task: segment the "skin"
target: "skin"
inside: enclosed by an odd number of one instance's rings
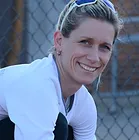
[[[71,32],[70,37],[66,38],[62,35],[60,31],[56,31],[54,35],[54,45],[56,49],[56,52],[61,51],[61,55],[55,54],[56,59],[58,67],[60,72],[61,82],[62,92],[65,99],[73,94],[83,85],[92,83],[104,70],[108,63],[111,57],[113,46],[114,35],[115,33],[113,25],[105,21],[103,21],[91,18],[88,18],[88,19],[81,23],[79,27]]]

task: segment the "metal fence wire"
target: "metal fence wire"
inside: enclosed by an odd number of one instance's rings
[[[95,91],[95,86],[94,84],[90,86],[92,88],[88,88],[94,98],[95,99],[98,111],[98,125],[96,135],[98,140],[139,140],[139,55],[138,57],[139,49],[139,0],[113,0],[112,2],[115,4],[121,15],[124,22],[124,28],[115,44],[114,48],[114,52],[111,60],[101,79],[101,82],[98,91]],[[3,67],[19,63],[28,63],[38,58],[41,58],[47,55],[47,51],[53,44],[53,33],[55,30],[55,26],[57,22],[58,15],[68,1],[69,0],[4,0],[6,1],[1,1],[0,8],[0,67]]]

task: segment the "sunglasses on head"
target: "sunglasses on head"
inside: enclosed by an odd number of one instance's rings
[[[76,3],[78,7],[89,4],[94,4],[98,1],[96,0],[75,0],[74,3]]]
[[[95,4],[98,0],[75,0],[74,4],[78,7],[85,5],[91,4]],[[112,3],[108,0],[102,0],[104,3],[106,5],[114,12],[116,13],[116,11]]]
[[[61,25],[61,29],[59,30],[61,30],[65,19],[69,13],[73,10],[74,7],[80,7],[86,5],[94,4],[97,3],[98,0],[75,0],[70,7],[68,11],[65,16]],[[102,0],[103,3],[108,7],[115,13],[116,13],[116,11],[113,4],[108,0]]]

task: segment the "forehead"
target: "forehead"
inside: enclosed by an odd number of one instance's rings
[[[82,22],[78,28],[72,31],[70,37],[74,39],[78,39],[83,37],[84,35],[84,37],[93,38],[94,40],[98,40],[99,41],[112,43],[114,38],[115,31],[113,25],[105,21],[103,21],[91,18],[86,19],[84,22]]]

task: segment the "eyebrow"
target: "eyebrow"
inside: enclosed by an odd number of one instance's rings
[[[94,42],[95,39],[91,37],[82,36],[79,38],[84,39],[86,39],[90,41]],[[104,42],[100,44],[105,44],[109,46],[112,46],[113,44],[107,42]]]

